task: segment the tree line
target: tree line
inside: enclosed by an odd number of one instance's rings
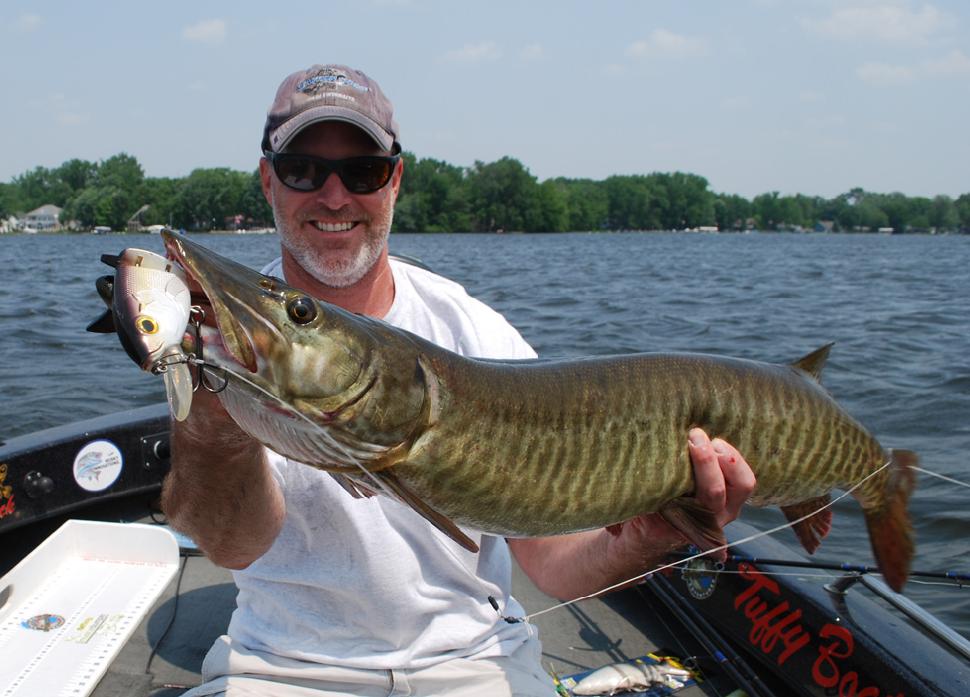
[[[738,195],[712,192],[705,177],[682,172],[611,176],[603,180],[556,178],[540,181],[519,161],[510,157],[466,168],[404,152],[405,173],[395,213],[395,230],[406,232],[538,232],[694,229],[713,226],[721,230],[781,230],[823,229],[837,231],[970,231],[970,195],[923,197],[867,192],[859,187],[830,199],[817,196],[764,193],[750,200]],[[72,159],[55,168],[36,167],[0,185],[0,219],[22,214],[48,203],[62,208],[61,219],[82,230],[104,225],[120,231],[138,210],[141,225],[161,224],[193,231],[272,226],[272,213],[261,192],[258,170],[243,172],[226,168],[200,168],[181,178],[147,177],[135,157],[122,153],[98,162]]]

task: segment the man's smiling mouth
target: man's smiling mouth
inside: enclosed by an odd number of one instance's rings
[[[322,232],[342,232],[351,230],[356,224],[355,222],[328,223],[319,221],[312,221],[312,225]]]

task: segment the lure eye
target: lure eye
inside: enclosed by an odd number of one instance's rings
[[[287,304],[286,309],[289,316],[296,324],[307,324],[314,320],[317,314],[317,310],[316,305],[311,298],[304,296],[299,296],[290,300]]]
[[[135,325],[140,334],[151,335],[156,333],[159,328],[157,322],[152,317],[143,315],[135,318]]]

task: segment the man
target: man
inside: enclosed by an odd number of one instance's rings
[[[401,504],[383,497],[352,499],[325,474],[266,450],[240,430],[212,394],[198,393],[188,420],[173,424],[173,466],[163,491],[163,505],[173,524],[191,535],[214,563],[233,569],[240,596],[226,637],[220,638],[207,657],[202,673],[208,682],[191,695],[553,695],[552,684],[539,665],[540,647],[532,626],[505,623],[486,600],[495,597],[503,614],[523,614],[510,592],[510,552],[539,588],[562,599],[587,594],[641,573],[684,540],[655,515],[644,515],[611,532],[602,530],[551,538],[509,540],[468,532],[482,549],[478,555],[465,551]],[[444,278],[388,259],[387,241],[403,170],[397,127],[389,100],[367,75],[343,66],[315,66],[289,76],[281,85],[266,120],[260,171],[264,193],[274,212],[283,256],[264,270],[330,303],[386,320],[461,353],[480,357],[527,358],[536,354],[502,317]],[[698,499],[714,512],[722,525],[733,519],[753,488],[753,474],[735,449],[696,430],[684,436],[694,464]]]

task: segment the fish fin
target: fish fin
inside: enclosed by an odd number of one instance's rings
[[[105,275],[96,279],[96,289],[99,296],[108,308],[111,308],[113,304],[113,294],[114,276],[110,275]]]
[[[827,344],[795,361],[792,366],[807,373],[813,377],[816,381],[820,381],[822,371],[834,342],[831,342]]]
[[[682,497],[673,500],[658,511],[662,518],[685,537],[689,542],[697,547],[702,551],[706,551],[720,547],[726,544],[726,538],[713,513],[694,499],[686,497]],[[727,558],[726,550],[721,550],[713,556],[723,562]]]
[[[404,503],[461,546],[476,554],[479,550],[478,545],[465,534],[451,519],[437,511],[415,494],[395,475],[388,470],[384,470],[375,474]]]
[[[109,309],[87,325],[86,331],[96,333],[114,333],[116,330],[112,311]]]
[[[802,545],[809,554],[813,554],[831,529],[832,513],[830,508],[821,509],[829,504],[831,500],[829,493],[825,495],[793,504],[780,507],[786,518],[792,524],[793,529]],[[797,523],[793,522],[809,514],[813,514]]]
[[[355,499],[365,498],[374,496],[374,492],[366,487],[354,481],[345,475],[334,472],[328,472],[333,479],[346,491]]]
[[[606,526],[606,530],[611,536],[616,537],[620,535],[622,531],[623,527],[623,523],[617,523]]]
[[[918,456],[910,450],[893,449],[891,453],[891,465],[887,482],[884,503],[879,509],[865,510],[865,518],[875,558],[886,583],[896,592],[901,592],[909,574],[910,565],[914,549],[913,532],[907,509],[908,499],[915,486],[915,472],[909,467],[918,465]]]

